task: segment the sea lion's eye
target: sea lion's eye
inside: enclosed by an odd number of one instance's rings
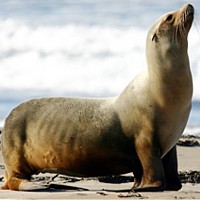
[[[169,16],[168,14],[168,17],[166,19],[167,22],[170,22],[172,20],[173,16],[171,13]]]

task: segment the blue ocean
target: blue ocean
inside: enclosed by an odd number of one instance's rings
[[[192,111],[186,128],[183,134],[200,135],[200,20],[200,0],[175,0],[171,1],[165,0],[160,1],[154,0],[62,0],[7,0],[5,1],[0,1],[0,126],[3,126],[6,117],[13,107],[26,100],[37,97],[56,96],[87,97],[108,97],[118,95],[133,78],[142,70],[146,68],[145,53],[145,43],[147,32],[154,22],[162,15],[166,13],[180,8],[184,3],[192,3],[196,9],[195,20],[188,39],[189,45],[188,50],[193,78],[194,90]]]

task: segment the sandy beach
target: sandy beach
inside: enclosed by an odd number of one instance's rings
[[[127,192],[132,186],[133,182],[133,178],[132,174],[128,174],[116,177],[94,178],[89,178],[85,179],[79,178],[69,177],[61,175],[51,174],[40,174],[36,176],[33,176],[33,181],[40,182],[44,184],[48,184],[49,186],[48,190],[29,192],[3,190],[0,191],[0,199],[121,199],[125,198],[134,199],[200,199],[200,161],[199,157],[200,153],[199,138],[183,138],[179,141],[178,150],[179,173],[183,185],[182,189],[177,192],[172,191],[156,192],[145,192],[141,193]],[[0,186],[3,186],[4,167],[2,159],[2,155],[0,158]]]

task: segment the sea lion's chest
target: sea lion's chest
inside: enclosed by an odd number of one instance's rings
[[[190,110],[189,108],[185,110],[180,109],[180,111],[179,112],[174,110],[174,112],[168,113],[164,115],[164,114],[160,117],[158,121],[156,126],[158,127],[156,131],[159,136],[160,143],[162,150],[162,156],[163,156],[176,144],[178,140],[181,136],[186,126],[189,115]]]

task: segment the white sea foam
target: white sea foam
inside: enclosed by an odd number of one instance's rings
[[[193,126],[187,126],[183,133],[183,135],[191,135],[200,137],[200,127],[198,126],[191,127]]]
[[[147,30],[136,28],[128,28],[124,29],[103,27],[99,26],[87,26],[69,25],[57,27],[53,26],[43,26],[33,27],[23,24],[18,23],[12,20],[0,21],[0,72],[1,76],[0,83],[0,90],[47,90],[65,92],[69,92],[86,93],[92,95],[103,95],[118,94],[133,77],[146,66],[145,55],[145,42]],[[189,51],[194,82],[194,99],[200,99],[200,89],[199,85],[200,75],[200,62],[199,58],[200,50],[200,42],[197,32],[192,29],[189,39]]]
[[[83,91],[87,93],[101,94],[105,93],[118,93],[130,80],[136,74],[145,66],[145,52],[144,54],[146,32],[142,30],[130,28],[124,30],[113,28],[100,27],[96,26],[92,27],[70,25],[62,27],[39,27],[35,28],[24,25],[18,24],[13,21],[8,20],[0,22],[0,71],[1,77],[0,82],[0,89],[7,89],[51,90],[72,91],[79,92]]]

